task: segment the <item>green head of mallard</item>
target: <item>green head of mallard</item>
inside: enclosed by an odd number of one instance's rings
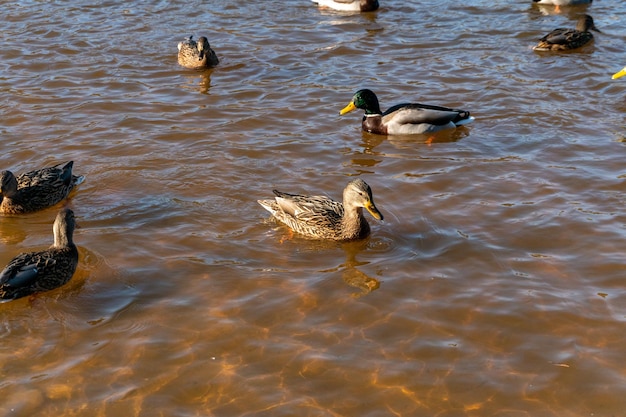
[[[364,110],[366,114],[381,114],[379,103],[377,97],[375,93],[368,89],[363,89],[358,91],[354,94],[352,99],[350,103],[340,111],[340,115],[343,115],[358,108]]]

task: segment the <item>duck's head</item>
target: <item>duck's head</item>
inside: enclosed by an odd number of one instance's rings
[[[595,27],[595,25],[593,19],[590,15],[585,14],[584,16],[580,17],[580,18],[577,23],[576,30],[583,32],[587,32],[591,30],[601,33],[601,31]]]
[[[210,50],[210,45],[208,40],[206,37],[202,36],[203,37],[200,37],[197,43],[197,48],[199,52],[199,60],[202,60],[207,52],[208,51]]]
[[[343,115],[358,108],[364,110],[366,114],[381,114],[379,103],[377,97],[375,93],[368,89],[361,89],[354,94],[352,99],[349,104],[340,111],[340,115]]]
[[[344,190],[343,197],[345,206],[362,207],[366,209],[372,216],[378,220],[383,220],[383,215],[379,212],[374,203],[372,192],[368,184],[361,179],[355,179],[348,183],[348,184]]]
[[[5,196],[10,198],[14,196],[17,192],[18,185],[16,177],[14,175],[11,171],[5,170],[0,173],[0,196]]]
[[[54,246],[63,247],[73,242],[73,234],[76,227],[76,224],[74,212],[70,208],[65,208],[60,210],[56,217],[53,227],[54,241]]]

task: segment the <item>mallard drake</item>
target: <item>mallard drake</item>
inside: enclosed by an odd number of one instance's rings
[[[590,30],[600,32],[595,26],[592,17],[588,15],[583,15],[578,21],[575,29],[557,28],[539,40],[539,42],[533,49],[537,51],[559,51],[575,49],[583,46],[593,40],[593,36]]]
[[[362,121],[362,129],[367,132],[386,135],[405,134],[416,134],[436,132],[440,130],[470,123],[474,120],[469,111],[453,109],[445,107],[435,106],[416,103],[405,103],[392,106],[383,113],[380,108],[377,96],[370,89],[362,89],[355,93],[350,103],[340,111],[340,116],[358,108],[366,111]]]
[[[561,6],[570,6],[588,4],[592,3],[592,0],[533,0],[534,3],[545,5],[554,5],[556,10],[558,12]]]
[[[74,187],[84,181],[84,176],[77,176],[72,174],[73,161],[68,161],[65,165],[61,164],[21,174],[16,178],[12,172],[7,170],[0,173],[0,213],[7,214],[18,214],[38,211],[53,206],[67,197]]]
[[[346,11],[356,11],[365,12],[374,11],[379,8],[379,4],[378,0],[311,0],[320,6],[327,7],[335,10]]]
[[[219,62],[219,61],[215,53],[211,48],[208,39],[203,36],[199,38],[197,42],[193,40],[193,36],[189,36],[189,38],[178,43],[178,62],[181,66],[192,69],[201,69],[216,66]]]
[[[383,216],[375,206],[371,190],[367,183],[361,179],[356,179],[349,182],[343,192],[343,203],[337,202],[325,196],[309,196],[290,194],[274,190],[273,191],[276,196],[274,200],[259,200],[257,201],[277,219],[284,223],[296,232],[314,238],[338,240],[351,240],[364,238],[368,236],[370,232],[369,224],[363,215],[363,207],[376,219],[382,220]]]
[[[75,227],[75,217],[73,211],[68,208],[64,208],[57,215],[53,226],[54,244],[46,250],[37,252],[23,253],[12,259],[0,274],[0,299],[11,300],[37,293],[54,289],[63,285],[71,279],[77,267],[79,255],[77,248],[73,242],[73,234]]]
[[[624,68],[616,73],[612,76],[612,79],[617,79],[622,77],[626,75],[626,67],[624,67]]]

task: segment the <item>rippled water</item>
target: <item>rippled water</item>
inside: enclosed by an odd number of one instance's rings
[[[626,3],[604,0],[556,14],[552,8],[532,6],[530,1],[383,1],[378,12],[360,15],[323,11],[308,2],[192,1],[188,2],[21,2],[2,5],[0,167],[20,172],[70,159],[86,180],[69,201],[81,225],[75,236],[82,259],[71,283],[45,294],[0,305],[0,415],[15,416],[615,416],[626,410],[625,288],[624,143],[626,83],[609,77],[625,65]],[[372,237],[364,241],[344,244],[303,239],[271,220],[255,200],[272,196],[271,189],[341,197],[341,189],[355,175],[368,181],[385,222],[370,219]],[[367,87],[377,92],[383,107],[409,100],[469,109],[476,118],[475,124],[431,137],[382,137],[360,132],[360,113],[337,117],[357,89]],[[56,208],[23,217],[0,218],[0,265],[19,253],[49,245]],[[554,27],[571,26],[587,10],[600,30],[594,45],[572,53],[541,55],[530,50],[535,41]],[[176,63],[176,43],[190,34],[208,36],[221,61],[216,69],[200,72],[181,69]]]

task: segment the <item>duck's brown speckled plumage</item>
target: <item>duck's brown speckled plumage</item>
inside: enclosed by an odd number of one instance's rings
[[[189,38],[178,43],[178,62],[181,66],[192,69],[202,69],[216,66],[219,62],[219,61],[215,53],[211,48],[207,38],[203,36],[199,38],[198,42],[192,40],[193,36],[189,36]]]
[[[13,259],[0,274],[0,299],[10,300],[19,298],[39,292],[47,291],[62,286],[70,280],[77,268],[79,253],[73,241],[73,234],[75,227],[75,218],[72,210],[65,208],[58,213],[53,226],[54,244],[46,250],[37,252],[23,253]]]
[[[10,171],[1,171],[0,176],[0,213],[7,214],[19,214],[37,211],[53,206],[67,197],[74,187],[84,180],[83,176],[72,175],[73,160],[66,163],[21,174],[17,177]]]
[[[346,186],[343,193],[343,204],[324,196],[308,196],[284,193],[274,189],[275,200],[259,200],[258,202],[276,218],[298,233],[314,238],[338,240],[351,240],[364,238],[368,236],[370,232],[369,224],[363,215],[363,207],[374,217],[380,221],[384,218],[375,206],[370,188],[362,179],[355,179]]]
[[[593,35],[590,30],[600,32],[595,26],[592,16],[584,15],[578,21],[575,29],[557,28],[539,40],[537,45],[533,49],[537,51],[561,51],[570,50],[582,47],[593,40]]]
[[[430,133],[449,128],[470,123],[474,120],[469,111],[416,103],[404,103],[393,106],[382,113],[376,94],[368,89],[362,89],[355,93],[350,103],[340,111],[340,116],[358,108],[363,109],[365,113],[362,122],[362,129],[367,132],[385,135]]]

